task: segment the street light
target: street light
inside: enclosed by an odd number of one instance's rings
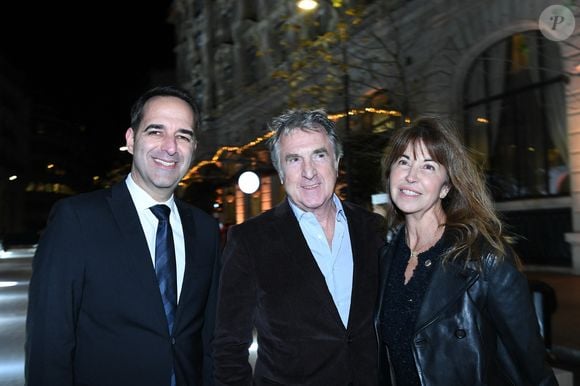
[[[299,8],[307,11],[312,10],[318,7],[318,2],[314,0],[301,0],[297,2],[298,9]]]
[[[238,181],[238,185],[241,191],[247,194],[252,194],[258,190],[260,185],[260,180],[258,176],[255,172],[251,171],[245,171],[239,176]]]
[[[345,133],[346,141],[350,141],[350,116],[349,112],[350,108],[350,99],[349,95],[350,81],[348,69],[347,34],[346,20],[340,20],[337,27],[338,30],[342,61],[344,105]],[[346,199],[351,200],[351,158],[349,153],[350,149],[347,150],[345,145],[344,161],[346,176]],[[298,8],[307,11],[313,10],[319,6],[318,0],[298,0],[296,4]],[[332,3],[333,8],[340,8],[343,6],[342,2],[333,0]],[[341,18],[341,13],[337,10],[339,18]]]

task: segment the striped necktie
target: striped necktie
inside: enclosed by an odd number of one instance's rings
[[[169,221],[169,216],[171,211],[168,206],[159,204],[150,208],[159,221],[156,234],[155,255],[155,270],[168,324],[170,334],[172,333],[177,302],[176,268],[174,244],[172,230]]]

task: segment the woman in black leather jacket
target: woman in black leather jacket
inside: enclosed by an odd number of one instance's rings
[[[558,385],[553,372],[545,362],[545,349],[538,328],[526,278],[519,270],[519,262],[510,246],[485,185],[484,179],[465,149],[450,122],[434,118],[421,118],[413,125],[395,133],[383,162],[387,189],[391,193],[386,215],[391,229],[389,240],[381,251],[380,272],[380,289],[375,319],[379,343],[380,384],[397,386],[508,385]]]

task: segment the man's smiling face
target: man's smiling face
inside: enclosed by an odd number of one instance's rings
[[[280,144],[280,160],[284,178],[283,182],[286,192],[292,201],[300,208],[305,211],[316,212],[331,204],[337,177],[337,163],[334,150],[327,134],[323,131],[316,131],[296,129],[281,137]]]
[[[126,133],[126,138],[128,150],[133,156],[132,170],[131,174],[136,183],[158,201],[164,201],[168,199],[191,165],[197,144],[195,139],[193,130],[194,116],[190,106],[180,98],[169,96],[159,96],[151,99],[145,105],[141,122],[139,128],[129,128]]]

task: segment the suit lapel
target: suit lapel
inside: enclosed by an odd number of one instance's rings
[[[340,316],[329,291],[324,277],[303,235],[297,219],[286,200],[275,209],[276,225],[279,229],[280,234],[284,235],[286,248],[286,252],[297,268],[302,274],[304,283],[310,287],[314,296],[319,299],[320,303],[333,318],[338,323],[343,326]]]
[[[146,239],[134,204],[124,181],[112,186],[109,202],[113,216],[121,231],[122,241],[118,247],[124,251],[119,256],[125,256],[129,267],[129,271],[144,288],[144,292],[150,299],[157,299],[159,306],[154,308],[159,310],[157,317],[166,327],[167,323],[157,281]]]
[[[194,268],[196,237],[195,224],[192,211],[185,209],[180,200],[175,200],[178,209],[182,225],[184,238],[185,258],[185,269],[181,292],[176,315],[176,322],[177,322],[182,311],[181,304],[187,304],[187,300],[190,296],[193,289],[193,282],[192,278],[194,274]]]

